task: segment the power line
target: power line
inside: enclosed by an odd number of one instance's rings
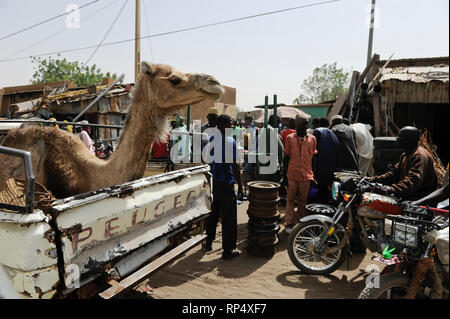
[[[4,57],[3,59],[5,59],[27,50],[36,46],[68,30],[70,30],[68,28],[64,28],[56,32],[49,36],[30,45],[24,48],[14,52]],[[108,7],[119,1],[120,0],[115,0],[95,11],[91,14],[81,19],[80,22],[87,20],[98,13],[102,11]]]
[[[102,44],[103,42],[109,34],[115,24],[123,11],[125,6],[128,2],[128,0],[125,0],[123,4],[118,13],[114,19],[111,25],[105,34],[100,42],[95,49],[91,54],[84,64],[82,64],[78,71],[75,75],[72,76],[73,79],[77,78],[76,77],[88,63],[95,54]]]
[[[143,1],[143,5],[144,9],[147,34],[150,34],[149,29],[149,20],[146,8],[145,0]],[[153,50],[152,46],[151,39],[152,38],[148,37],[148,41],[151,55],[152,61],[156,61],[154,59]]]
[[[116,16],[111,25],[102,39],[90,56],[84,64],[83,66],[85,66],[91,59],[92,58],[103,43],[106,38],[109,34],[115,24],[123,11],[125,7],[128,2],[128,0],[125,0],[117,15]]]
[[[0,37],[0,41],[10,37],[14,35],[18,34],[31,29],[38,26],[56,19],[71,13],[76,9],[73,9],[68,12],[58,15],[40,22],[33,25],[17,31],[15,32],[2,37]],[[77,9],[79,9],[90,5],[99,1],[100,0],[95,0],[82,6]]]
[[[166,32],[157,34],[140,37],[138,39],[142,39],[158,37],[199,29],[230,23],[269,15],[310,7],[322,5],[330,3],[342,1],[340,0],[331,0],[327,1],[321,2],[300,6],[284,9],[269,12],[227,20],[222,21],[198,26],[171,31]],[[83,47],[63,50],[40,54],[17,58],[5,59],[0,60],[0,63],[9,61],[27,59],[33,56],[35,57],[51,55],[56,54],[84,50],[94,48],[96,47],[96,45]],[[135,37],[131,39],[121,40],[113,42],[102,44],[102,46],[114,45],[128,42],[135,41]]]

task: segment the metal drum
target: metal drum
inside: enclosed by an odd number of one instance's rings
[[[247,240],[248,248],[248,253],[254,256],[263,257],[269,257],[274,255],[276,251],[276,245],[278,242],[278,233],[280,229],[279,223],[280,217],[278,206],[280,199],[278,192],[280,184],[268,181],[252,181],[247,184],[249,191],[249,206],[247,212],[249,217],[248,228],[248,236]]]

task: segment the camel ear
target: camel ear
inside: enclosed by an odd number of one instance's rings
[[[154,75],[154,71],[150,63],[143,61],[142,61],[140,65],[140,70],[144,73],[150,76],[152,76]]]

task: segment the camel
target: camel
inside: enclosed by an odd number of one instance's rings
[[[31,152],[35,181],[43,185],[57,198],[63,198],[123,183],[142,178],[151,154],[150,147],[153,141],[163,140],[167,135],[167,117],[188,104],[195,104],[207,99],[218,100],[225,90],[214,77],[204,74],[185,74],[168,65],[154,64],[142,61],[138,79],[132,94],[131,102],[122,132],[119,138],[118,147],[110,158],[106,161],[98,158],[90,152],[76,135],[55,127],[41,127],[31,126],[11,130],[4,138],[2,142],[3,146],[26,150]],[[6,181],[12,177],[24,179],[23,159],[0,154],[0,191],[5,187]]]

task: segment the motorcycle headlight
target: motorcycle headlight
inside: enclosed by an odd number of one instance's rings
[[[341,184],[338,182],[333,182],[332,184],[331,191],[332,195],[332,199],[335,200],[338,198],[339,193]]]
[[[419,228],[415,226],[408,225],[408,224],[393,222],[393,232],[392,230],[393,237],[393,241],[398,244],[405,247],[414,248],[418,248],[418,242]]]

